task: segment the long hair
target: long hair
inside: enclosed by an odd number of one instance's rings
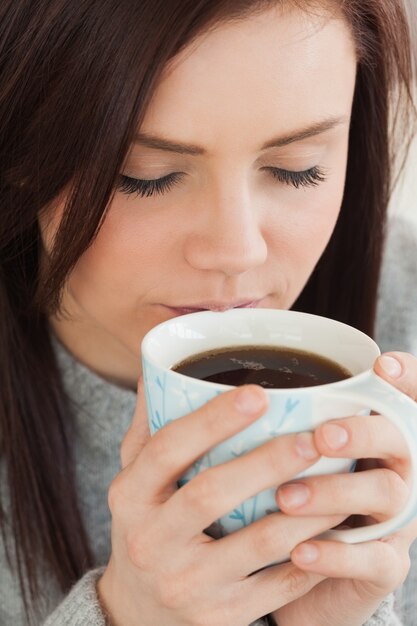
[[[64,593],[94,562],[77,500],[72,452],[73,421],[51,344],[47,320],[49,313],[59,309],[63,283],[78,259],[95,238],[112,197],[124,159],[166,63],[203,30],[223,19],[236,19],[267,5],[284,1],[308,8],[312,0],[105,0],[98,2],[74,2],[70,0],[2,0],[0,7],[0,448],[6,470],[8,507],[4,499],[0,521],[3,532],[10,523],[14,543],[7,556],[15,564],[28,621],[40,587],[40,564],[49,570]],[[346,187],[340,217],[330,242],[294,308],[334,317],[372,334],[386,211],[391,182],[390,124],[410,130],[410,119],[405,113],[411,82],[409,31],[401,0],[334,0],[351,25],[358,52],[358,72],[350,137]],[[65,192],[68,197],[46,272],[40,272],[39,214]]]

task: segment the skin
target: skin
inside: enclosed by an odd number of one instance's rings
[[[81,361],[110,381],[133,389],[140,374],[140,342],[145,333],[156,324],[179,314],[173,308],[211,302],[211,308],[226,308],[239,300],[260,299],[258,307],[289,308],[301,291],[331,236],[342,201],[356,66],[355,51],[349,29],[341,19],[273,9],[235,23],[224,24],[196,40],[166,70],[139,132],[203,148],[204,154],[180,154],[135,143],[127,157],[123,174],[146,180],[181,171],[182,179],[165,194],[141,198],[117,192],[96,240],[78,262],[66,285],[63,301],[65,314],[50,318],[57,336]],[[252,385],[221,395],[201,409],[165,427],[150,440],[142,386],[139,381],[137,409],[121,449],[122,470],[110,486],[109,503],[112,514],[112,556],[97,589],[114,625],[242,626],[271,611],[282,626],[359,626],[373,614],[383,597],[399,585],[408,571],[408,548],[417,531],[414,525],[384,540],[354,546],[308,539],[357,512],[378,520],[393,516],[405,503],[409,470],[406,448],[398,433],[384,419],[366,421],[354,416],[336,422],[346,430],[345,443],[338,449],[329,447],[329,432],[324,425],[315,432],[283,436],[224,466],[207,470],[178,491],[174,485],[185,469],[211,447],[242,429],[265,412],[267,399],[263,390]],[[274,514],[216,542],[202,532],[210,523],[256,492],[280,483],[277,499],[283,513]],[[291,505],[288,482],[320,455],[359,458],[366,456],[381,459],[375,469],[355,475],[314,478],[299,485],[307,496],[306,504]],[[415,399],[416,395],[417,361],[409,355],[395,354],[399,369],[396,380],[382,370],[386,357],[376,362],[376,371]],[[268,167],[299,171],[318,166],[325,173],[325,183],[297,188],[274,179]],[[322,121],[339,122],[321,133],[283,146],[263,149],[264,144],[293,135]],[[50,249],[64,206],[58,203],[54,210],[39,218],[46,252]],[[259,571],[266,565],[291,551],[291,562]],[[316,548],[317,558],[308,563],[301,557]]]

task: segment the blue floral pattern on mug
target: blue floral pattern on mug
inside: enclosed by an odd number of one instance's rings
[[[307,393],[302,399],[294,397],[289,389],[287,394],[271,398],[268,412],[247,428],[217,446],[195,462],[180,479],[179,486],[183,485],[202,471],[240,456],[275,437],[284,434],[302,430],[312,430],[313,426],[310,417],[312,413],[310,400]],[[213,386],[208,385],[202,386],[199,381],[179,375],[168,370],[162,371],[143,357],[143,369],[145,382],[146,398],[152,435],[169,422],[179,418],[197,409],[212,399],[221,392]],[[275,500],[275,488],[268,489],[245,501],[218,521],[219,528],[230,532],[239,529],[272,512],[278,510]]]

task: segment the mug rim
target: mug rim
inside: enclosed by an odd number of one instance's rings
[[[225,312],[199,311],[179,316],[181,320],[192,317],[194,319],[198,316],[212,317],[213,315],[228,314],[230,310],[235,314],[244,317],[260,315],[264,312],[270,316],[271,313],[286,316],[296,316],[304,319],[323,320],[329,321],[332,325],[346,330],[364,338],[376,352],[375,359],[381,354],[380,348],[370,336],[356,328],[340,321],[314,314],[282,309],[261,308],[255,309],[243,308],[239,309],[231,309]],[[161,328],[171,323],[175,323],[179,319],[175,317],[159,323],[147,332],[142,341],[141,346],[142,360],[147,361],[156,368],[172,376],[194,381],[204,388],[225,391],[237,388],[237,386],[214,382],[188,376],[174,370],[170,367],[162,366],[150,353],[148,346],[154,336]],[[312,393],[316,390],[331,389],[341,389],[357,382],[367,376],[370,368],[368,367],[362,371],[347,378],[339,381],[304,387],[263,388],[268,394],[279,395],[291,393]]]

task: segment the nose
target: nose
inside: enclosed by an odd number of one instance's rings
[[[187,262],[196,269],[217,271],[229,276],[238,275],[263,264],[266,260],[268,252],[267,245],[262,232],[259,215],[254,203],[250,201],[247,193],[234,193],[223,197],[219,194],[203,207],[199,206],[197,219],[187,237],[184,246],[184,255]]]

